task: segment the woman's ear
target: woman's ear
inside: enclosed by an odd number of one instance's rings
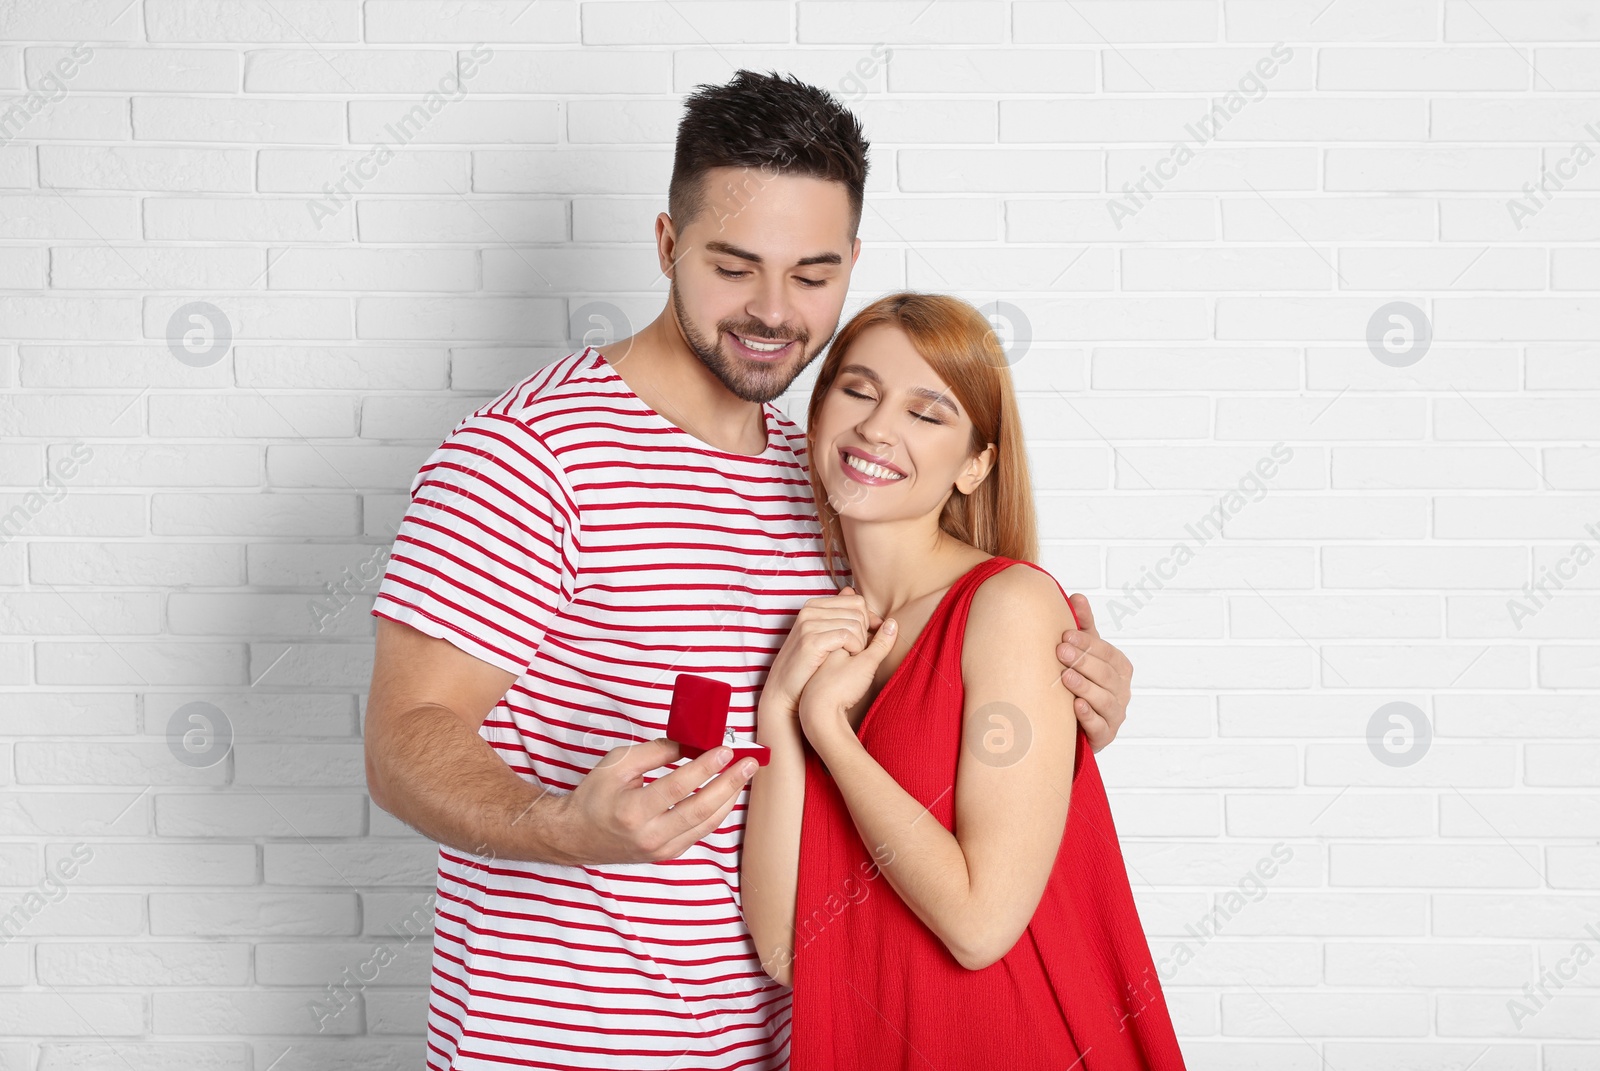
[[[984,480],[992,469],[996,454],[995,444],[989,443],[982,452],[974,456],[957,481],[956,489],[964,495],[970,495]]]

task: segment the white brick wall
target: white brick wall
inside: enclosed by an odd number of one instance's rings
[[[589,330],[587,302],[640,325],[662,301],[649,232],[664,195],[680,95],[741,65],[789,70],[840,93],[865,119],[875,152],[852,308],[906,285],[1008,304],[1031,336],[1016,346],[1050,565],[1138,664],[1136,702],[1122,740],[1101,756],[1143,913],[1192,1067],[1202,1071],[1386,1068],[1573,1071],[1600,1066],[1600,912],[1600,98],[1600,4],[1589,0],[746,0],[76,0],[2,0],[0,122],[0,620],[0,1071],[419,1067],[432,850],[364,796],[358,720],[371,659],[370,595],[414,469],[458,417]],[[409,144],[374,170],[371,147],[458,68],[468,91],[408,128]],[[1420,309],[1429,349],[1413,362],[1367,339],[1405,325],[1375,313],[1395,301]],[[230,336],[211,363],[168,339],[221,328]],[[1425,720],[1384,750],[1391,702]]]

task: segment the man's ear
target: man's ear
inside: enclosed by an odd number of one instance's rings
[[[666,278],[672,279],[676,261],[678,240],[674,223],[669,214],[663,212],[658,214],[655,223],[655,236],[658,252],[659,269]]]
[[[858,260],[862,245],[859,237],[855,237],[852,242],[851,267],[853,268]]]

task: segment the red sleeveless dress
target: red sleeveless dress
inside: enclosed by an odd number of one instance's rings
[[[851,1069],[934,1071],[977,1068],[994,1071],[1183,1071],[1184,1063],[1135,905],[1094,754],[1079,730],[1067,827],[1041,902],[1020,940],[1001,960],[977,972],[964,968],[900,898],[873,862],[834,780],[808,747],[799,868],[791,1032],[792,1071]],[[966,623],[973,595],[984,580],[1018,561],[997,555],[981,563],[952,585],[863,718],[857,733],[869,753],[947,829],[954,830],[954,781],[961,747],[964,691],[959,672]]]

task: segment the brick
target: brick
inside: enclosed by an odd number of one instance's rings
[[[135,198],[115,195],[101,198],[85,199],[77,203],[68,202],[55,195],[0,194],[0,238],[98,241],[139,238],[139,201]]]
[[[243,87],[246,93],[306,93],[341,94],[439,92],[448,97],[459,96],[462,91],[457,81],[457,54],[448,50],[409,50],[315,49],[257,49],[244,54]]]
[[[238,98],[135,97],[132,102],[133,137],[140,140],[193,141],[212,143],[338,143],[343,140],[344,124],[341,106],[335,101],[255,100]]]
[[[251,1049],[242,1043],[132,1042],[118,1040],[114,1054],[104,1042],[78,1043],[47,1042],[41,1045],[38,1071],[100,1071],[113,1065],[105,1061],[111,1056],[120,1071],[253,1071]]]
[[[249,885],[256,880],[256,848],[250,844],[144,845],[110,843],[94,845],[93,861],[84,866],[75,882],[79,884],[148,885]],[[66,853],[61,846],[53,845],[46,849],[47,865],[53,866]]]
[[[50,267],[52,286],[64,289],[211,289],[248,288],[259,282],[267,271],[267,261],[259,251],[242,249],[114,250],[103,248],[59,248],[51,250]]]
[[[0,145],[0,188],[25,189],[33,186],[35,172],[34,162],[36,155],[31,146],[16,144]]]
[[[1503,47],[1326,47],[1318,50],[1317,88],[1328,90],[1519,90],[1529,88],[1531,73],[1526,59],[1514,51]]]
[[[138,792],[8,792],[0,804],[0,830],[9,835],[57,836],[136,835],[150,832],[150,796],[142,790]]]
[[[425,43],[452,42],[466,46],[482,42],[550,44],[578,42],[578,3],[573,0],[543,0],[531,6],[523,0],[475,0],[464,5],[457,0],[375,0],[364,7],[365,40],[371,42]]]
[[[356,305],[356,335],[365,339],[434,340],[518,340],[530,337],[549,339],[566,334],[565,304],[558,298],[540,296],[511,298],[358,298]]]
[[[1452,587],[1503,586],[1515,587],[1527,578],[1526,553],[1521,548],[1493,546],[1368,546],[1329,546],[1322,549],[1322,578],[1325,586],[1339,588],[1349,587],[1410,588],[1429,590]]]
[[[199,769],[180,763],[164,739],[161,743],[98,741],[67,749],[52,743],[19,742],[15,745],[17,780],[21,785],[53,785],[134,786],[141,788],[157,785],[223,784],[229,775],[226,762]]]
[[[535,149],[486,149],[473,151],[473,191],[483,193],[528,193],[546,195],[612,193],[649,193],[661,198],[670,178],[671,152],[667,150],[569,149]],[[546,241],[564,238],[564,232]],[[480,206],[481,211],[491,211],[490,206]],[[524,214],[531,210],[531,206],[523,206]]]
[[[285,444],[269,447],[267,458],[267,477],[269,485],[280,487],[378,488],[409,492],[412,479],[432,452],[432,447],[406,446],[313,447]]]
[[[1326,189],[1340,192],[1466,191],[1513,192],[1540,171],[1540,159],[1534,149],[1429,147],[1425,148],[1329,148],[1326,159]]]
[[[358,205],[361,239],[370,242],[474,242],[497,244],[504,242],[560,242],[566,235],[565,204],[556,200],[520,201],[499,199],[477,202],[460,199],[448,202],[407,201],[403,202],[368,201]]]
[[[240,744],[235,753],[235,783],[242,785],[340,787],[361,788],[365,787],[365,767],[361,743],[269,744],[254,743]],[[359,797],[350,797],[358,803]]]
[[[147,1019],[147,1002],[144,996],[131,993],[90,993],[76,992],[70,995],[54,992],[12,993],[0,1012],[0,1028],[12,1034],[112,1037],[137,1036],[144,1032]]]
[[[1431,41],[1436,39],[1441,0],[1348,0],[1336,10],[1322,11],[1310,6],[1301,7],[1279,4],[1269,0],[1225,0],[1226,38],[1231,41],[1405,41]]]
[[[1107,44],[1175,42],[1212,42],[1217,39],[1218,25],[1217,5],[1209,0],[1151,0],[1136,7],[1113,0],[1083,0],[1068,7],[1045,0],[1021,0],[1013,5],[1013,40],[1030,44],[1082,44],[1099,48]]]
[[[215,494],[157,493],[151,497],[152,531],[159,535],[216,535],[233,534],[334,536],[354,534],[356,498],[349,494]]]
[[[392,844],[368,842],[348,844],[333,862],[326,854],[307,844],[271,843],[266,845],[266,884],[271,885],[298,885],[340,883],[345,882],[360,886],[392,885],[405,886],[432,886],[438,861],[437,847],[425,841],[399,848]]]
[[[1234,250],[1169,249],[1146,247],[1123,250],[1121,265],[1123,287],[1130,290],[1190,291],[1195,290],[1331,290],[1334,280],[1332,251],[1307,248],[1254,248]]]
[[[1435,236],[1434,209],[1427,201],[1346,197],[1323,198],[1253,197],[1246,199],[1225,198],[1221,203],[1222,237],[1228,241],[1270,241],[1277,242],[1434,240]]]
[[[42,289],[47,285],[48,271],[48,251],[44,249],[11,248],[0,251],[0,283],[8,289]]]
[[[161,439],[186,438],[289,436],[294,438],[347,436],[355,434],[357,411],[354,397],[250,393],[221,395],[208,398],[206,406],[194,406],[191,395],[153,394],[148,398],[151,434]]]
[[[1535,5],[1520,4],[1512,0],[1471,0],[1444,0],[1444,35],[1446,41],[1489,41],[1565,40],[1588,41],[1600,40],[1600,25],[1595,22],[1592,8],[1576,0],[1555,0]]]
[[[359,1033],[361,1028],[360,1016],[356,1014],[328,1017],[319,1021],[312,1008],[312,994],[290,990],[211,989],[198,992],[157,992],[152,995],[153,1026],[157,1034],[220,1035],[289,1035],[322,1033],[319,1025],[335,1036]]]
[[[364,799],[360,795],[294,794],[244,789],[222,796],[211,794],[163,793],[156,797],[155,818],[156,831],[160,836],[219,838],[258,837],[354,837],[362,834],[365,817]],[[245,766],[262,745],[240,745],[240,763]],[[303,775],[289,782],[259,782],[275,788],[288,783],[307,784]],[[311,747],[297,744],[294,749],[277,748],[309,755]],[[248,784],[248,778],[240,778],[237,783]]]
[[[366,144],[408,145],[460,144],[553,143],[559,140],[558,107],[554,101],[520,100],[474,100],[448,96],[436,115],[425,102],[409,100],[352,100],[349,105],[350,140]]]
[[[1581,47],[1543,47],[1533,50],[1534,75],[1532,85],[1542,88],[1559,87],[1567,91],[1590,90],[1600,87],[1600,73],[1592,63],[1593,53],[1590,48]],[[1519,65],[1526,66],[1519,53],[1518,59]],[[1492,47],[1485,51],[1496,51]]]
[[[236,939],[242,936],[350,936],[359,932],[357,896],[353,892],[301,893],[227,890],[214,892],[152,892],[150,896],[150,933],[159,936],[226,936]]]
[[[1167,151],[1151,149],[1115,149],[1107,153],[1108,187],[1117,192],[1137,191],[1146,196],[1150,190],[1159,190],[1162,197],[1185,192],[1250,190],[1275,192],[1316,190],[1319,185],[1320,155],[1314,150],[1291,148],[1218,146],[1212,143],[1180,167],[1167,163]]]
[[[1173,197],[1159,199],[1140,207],[1131,220],[1113,215],[1105,198],[1087,198],[1069,201],[1055,200],[1008,200],[1004,206],[1007,241],[1033,242],[1042,241],[1068,242],[1209,240],[1217,237],[1216,211],[1213,202],[1198,198]]]
[[[181,0],[151,0],[145,6],[146,35],[150,41],[266,43],[280,42],[297,44],[359,41],[359,3],[349,0],[274,0],[275,8],[268,11],[245,0],[218,0],[199,9]]]
[[[969,93],[990,95],[1012,93],[1092,93],[1096,88],[1095,52],[1088,50],[1056,50],[1016,48],[994,49],[964,48],[958,51],[895,47],[886,65],[889,90],[896,93]]]
[[[32,47],[24,50],[28,84],[37,86],[44,72],[62,69],[61,65],[76,66],[70,83],[74,91],[233,92],[239,85],[240,57],[221,50],[198,49],[120,48],[97,45],[92,50],[91,58],[80,65],[73,62],[73,49],[54,47]]]
[[[1332,452],[1332,486],[1343,489],[1379,488],[1398,489],[1420,489],[1465,487],[1532,490],[1537,484],[1538,474],[1519,458],[1505,450],[1457,448],[1439,446],[1419,447],[1396,446],[1369,448],[1337,447]]]
[[[350,242],[354,236],[354,212],[325,207],[312,212],[313,200],[252,197],[238,199],[165,197],[145,201],[145,235],[151,239],[232,242]]]
[[[362,250],[289,248],[270,251],[270,268],[266,270],[267,285],[273,289],[387,291],[405,290],[464,291],[477,289],[477,258],[471,250],[405,249]]]
[[[235,348],[233,355],[240,386],[256,388],[375,390],[437,390],[446,386],[448,361],[445,349],[387,346],[367,348],[354,347],[316,346],[279,347],[244,345]]]
[[[247,150],[194,147],[41,145],[39,151],[40,183],[57,189],[99,189],[167,192],[199,192],[203,191],[248,192],[251,188],[252,158]]]
[[[1091,378],[1094,388],[1108,390],[1192,390],[1196,391],[1243,390],[1292,390],[1300,384],[1300,362],[1297,350],[1281,347],[1219,348],[1178,346],[1166,347],[1127,346],[1094,350]],[[1189,454],[1176,456],[1152,450],[1145,455],[1153,462],[1182,465]],[[1228,457],[1237,453],[1231,448],[1205,452],[1207,456]],[[1136,251],[1125,250],[1123,256],[1125,265]]]
[[[1112,49],[1101,52],[1106,90],[1116,92],[1181,92],[1223,94],[1236,91],[1248,97],[1259,97],[1264,85],[1267,91],[1311,89],[1314,50],[1281,46],[1270,48],[1233,47],[1187,48],[1152,47],[1126,51]],[[1196,115],[1208,106],[1202,101]]]
[[[584,6],[582,10],[583,39],[586,44],[620,44],[665,43],[698,44],[707,40],[704,28],[716,25],[718,38],[743,44],[788,41],[790,15],[787,5],[766,0],[740,4],[691,0],[670,10],[646,3],[626,2]]]
[[[128,12],[115,0],[89,0],[65,12],[46,0],[17,0],[0,13],[0,39],[17,40],[41,39],[48,40],[139,40],[140,34],[137,14],[130,18],[121,18]]]
[[[53,986],[136,987],[241,985],[248,980],[249,945],[243,944],[192,943],[42,943],[35,950],[41,983]]]
[[[1431,801],[1417,794],[1350,794],[1342,792],[1309,792],[1302,790],[1293,794],[1229,792],[1225,800],[1226,830],[1233,837],[1292,837],[1313,834],[1330,838],[1428,838],[1435,830]],[[1259,735],[1278,735],[1276,725]],[[1224,734],[1231,731],[1225,720]]]
[[[257,189],[267,193],[305,192],[346,197],[350,191],[364,195],[387,193],[453,193],[470,188],[470,155],[466,150],[412,149],[386,157],[371,146],[361,149],[262,149],[257,152]]]
[[[665,93],[672,89],[674,63],[683,63],[685,53],[591,50],[517,50],[499,51],[477,71],[469,84],[475,93],[562,94],[585,97],[591,94],[638,94]],[[741,49],[741,60],[753,62]]]
[[[922,290],[996,291],[1112,291],[1115,283],[1115,259],[1111,250],[1091,248],[1064,249],[1050,248],[980,249],[920,245],[910,252],[907,277],[911,288]]]
[[[1530,248],[1481,249],[1465,248],[1407,248],[1390,246],[1340,249],[1338,256],[1339,276],[1344,289],[1415,292],[1425,290],[1446,290],[1457,287],[1469,290],[1538,290],[1546,288],[1548,274],[1545,268],[1546,253]]]
[[[1343,994],[1336,1010],[1312,994],[1279,992],[1269,997],[1263,994],[1224,994],[1222,998],[1222,1020],[1225,1033],[1271,1037],[1291,1037],[1308,1030],[1320,1035],[1419,1037],[1426,1036],[1429,1029],[1429,1000],[1421,993],[1395,992]]]

